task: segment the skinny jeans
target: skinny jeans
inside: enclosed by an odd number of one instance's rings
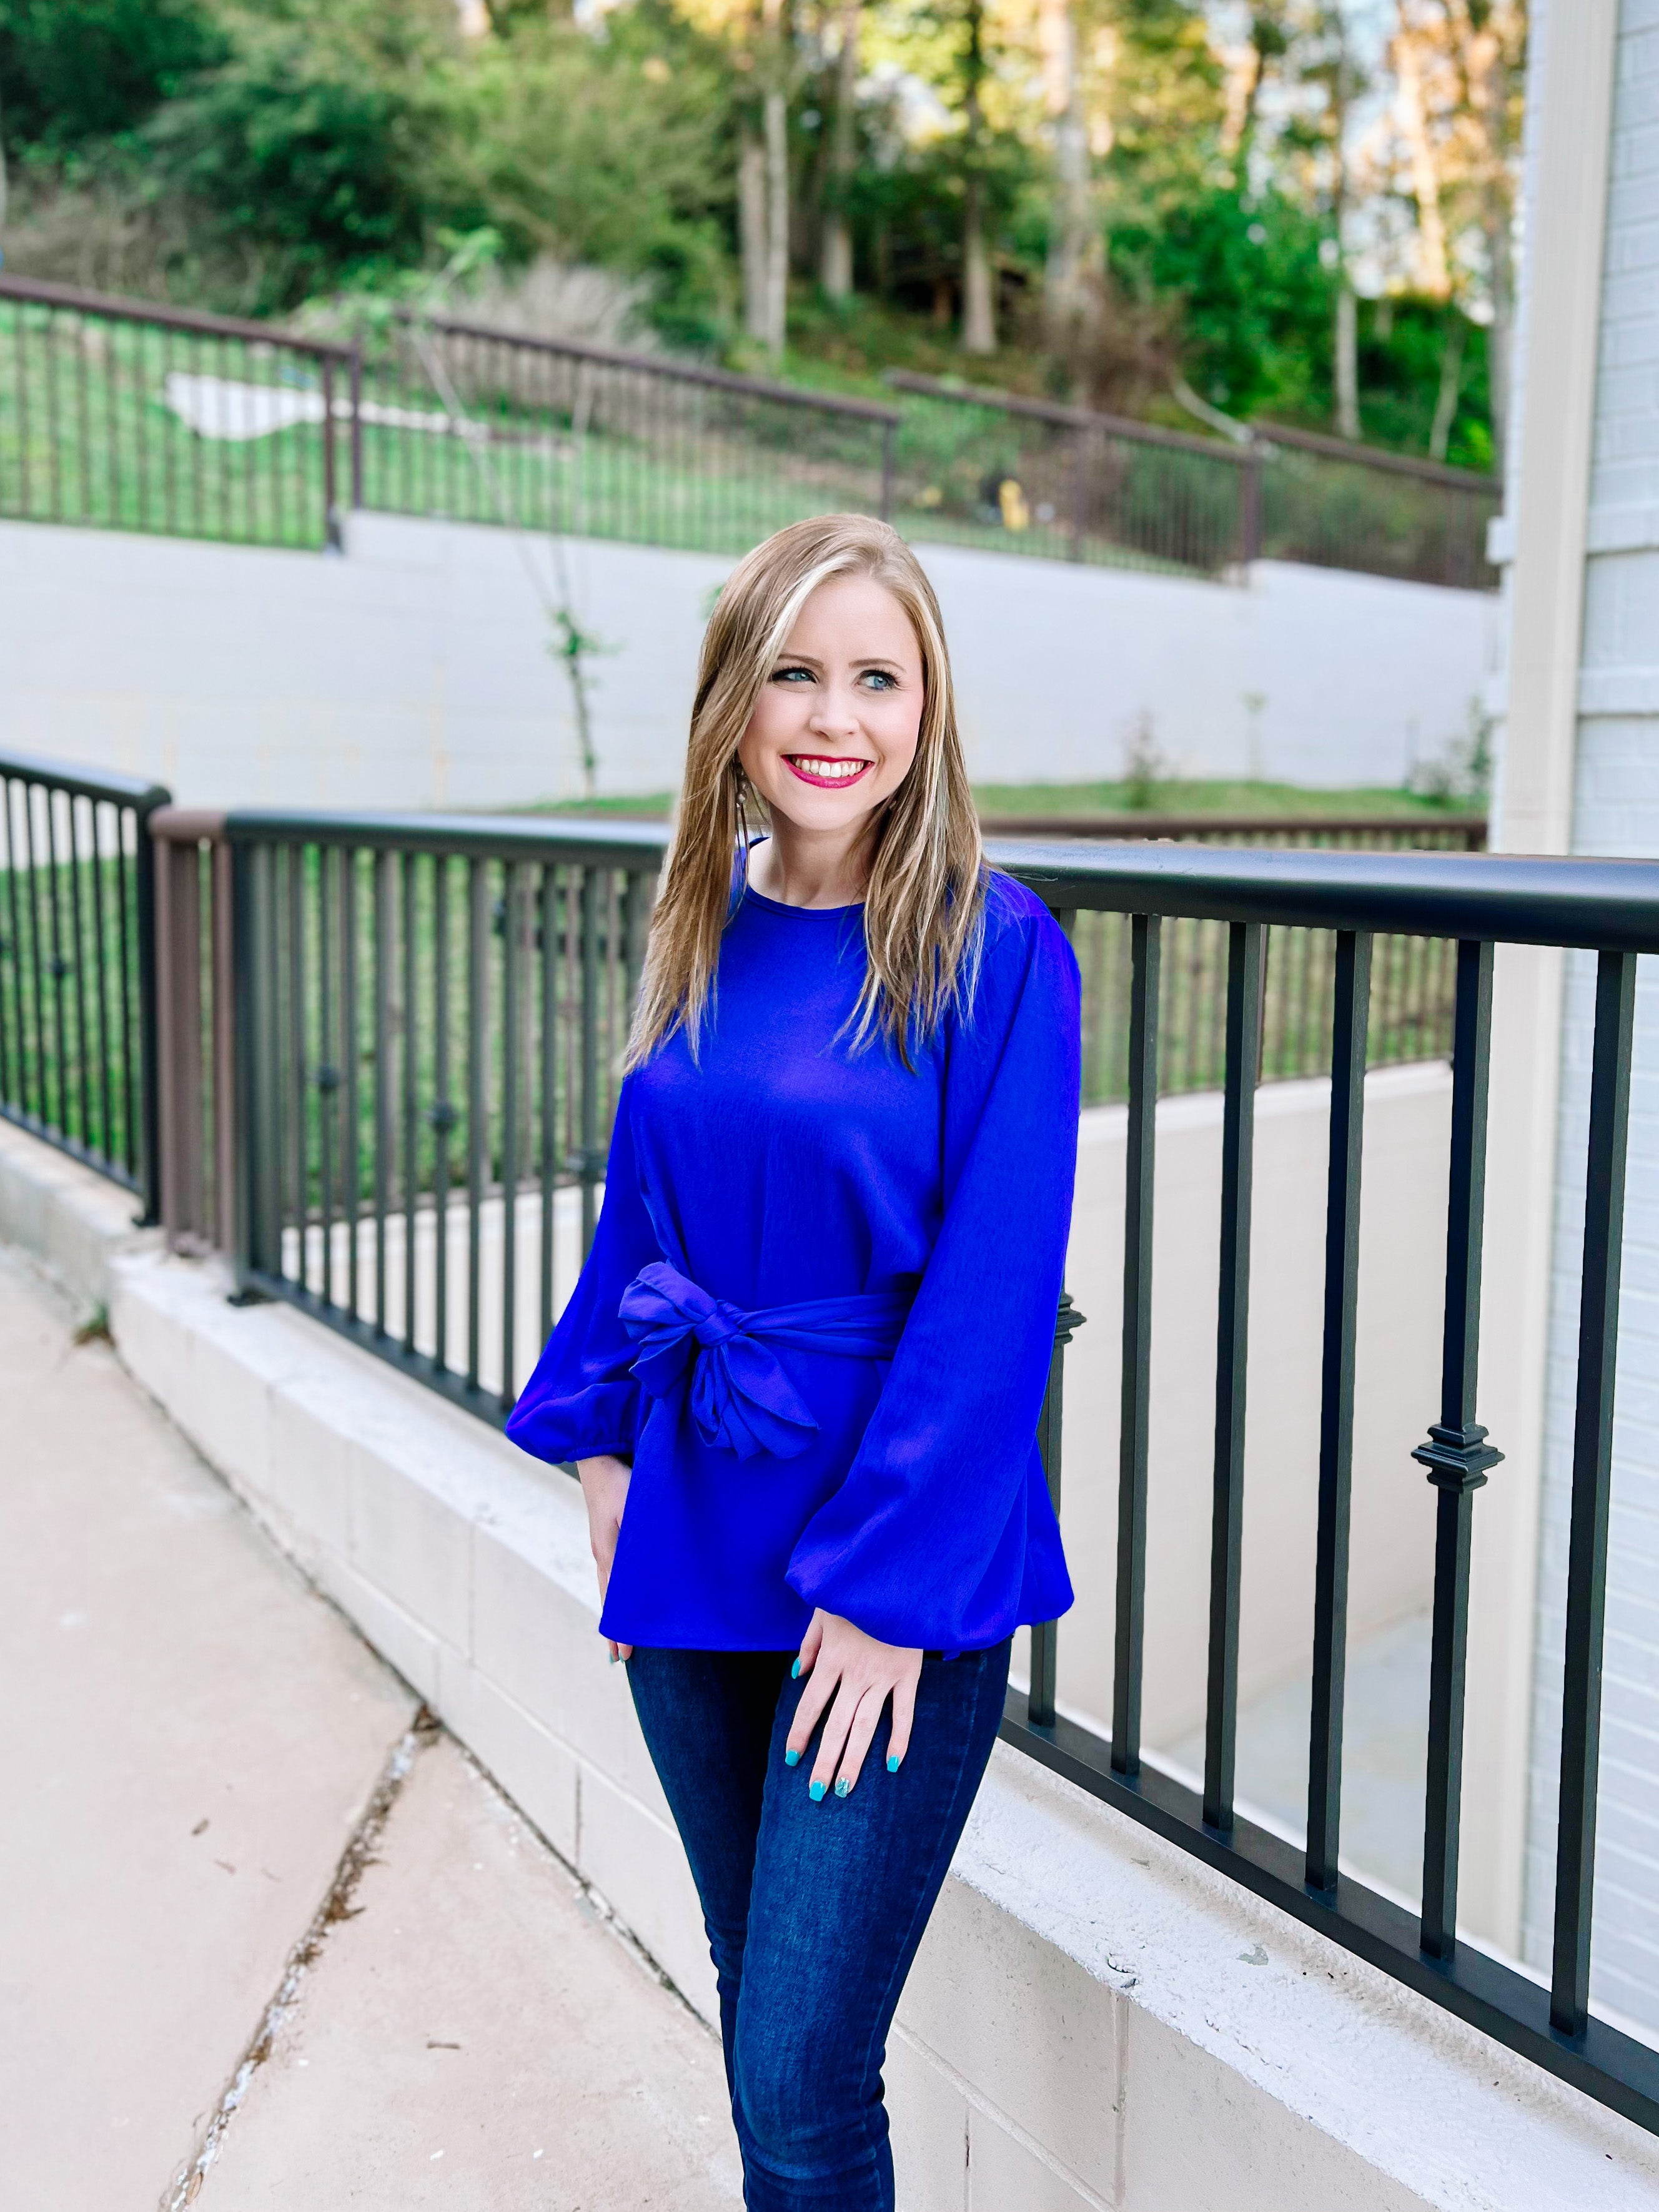
[[[689,1856],[716,1971],[726,2076],[751,2212],[895,2212],[894,2179],[881,2071],[896,2002],[990,1755],[1002,1712],[1011,1650],[1008,1640],[982,1650],[923,1660],[909,1748],[896,1774],[885,1771],[891,1711],[884,1712],[855,1786],[847,1796],[809,1797],[813,1748],[792,1769],[784,1765],[786,1741],[805,1680],[790,1678],[793,1654],[635,1649],[628,1672],[644,1736]]]

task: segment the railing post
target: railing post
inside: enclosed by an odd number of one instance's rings
[[[1054,1510],[1058,1517],[1060,1503],[1064,1352],[1071,1337],[1085,1320],[1068,1293],[1062,1291],[1057,1311],[1051,1364],[1038,1426],[1038,1444]],[[1056,1714],[1057,1621],[1033,1624],[1030,1632],[1030,1682],[1027,1717],[1033,1726],[1052,1726]]]
[[[1262,457],[1261,446],[1253,436],[1244,449],[1239,469],[1238,558],[1240,565],[1247,567],[1261,558],[1262,538]]]
[[[1131,921],[1131,992],[1128,1066],[1116,1592],[1111,1761],[1115,1772],[1131,1778],[1139,1772],[1144,1632],[1146,1497],[1151,1406],[1150,1375],[1158,1049],[1161,965],[1161,917],[1137,915]]]
[[[326,548],[332,550],[341,550],[343,538],[337,498],[334,404],[334,359],[332,354],[324,353],[321,361],[324,407],[323,444],[325,532]]]
[[[157,969],[155,936],[155,854],[149,821],[154,807],[137,812],[134,865],[140,1053],[140,1091],[143,1137],[140,1225],[155,1226],[161,1219],[162,1176],[159,1119]]]
[[[1437,1494],[1420,1948],[1428,1958],[1448,1963],[1455,1952],[1473,1494],[1504,1454],[1486,1443],[1486,1431],[1474,1419],[1480,1301],[1492,964],[1492,944],[1463,939],[1458,943],[1441,1417],[1411,1456],[1425,1467]]]
[[[349,382],[350,428],[349,439],[350,504],[354,512],[360,510],[363,503],[362,392],[362,358],[361,345],[354,343],[350,353]]]
[[[158,1152],[161,1171],[161,1220],[167,1244],[173,1250],[199,1250],[204,1213],[203,1182],[199,857],[195,842],[171,835],[166,817],[151,819],[150,836],[160,848],[155,856],[156,1026]]]

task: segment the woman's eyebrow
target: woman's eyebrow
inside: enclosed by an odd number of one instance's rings
[[[896,659],[886,656],[860,656],[854,659],[851,665],[856,667],[880,667],[896,670],[902,668],[902,664]]]

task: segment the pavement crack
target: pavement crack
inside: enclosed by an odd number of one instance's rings
[[[441,1729],[436,1717],[423,1705],[391,1752],[361,1816],[346,1843],[326,1893],[311,1923],[289,1954],[277,1987],[207,2124],[196,2153],[182,2166],[160,2201],[160,2212],[184,2212],[198,2197],[230,2124],[258,2072],[270,2055],[277,2035],[297,2004],[305,1979],[321,1957],[331,1929],[356,1915],[354,1894],[366,1869],[374,1863],[386,1822],[420,1751],[434,1741]]]

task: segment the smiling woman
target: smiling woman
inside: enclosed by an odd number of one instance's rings
[[[540,1458],[579,1463],[604,1598],[600,1630],[628,1666],[637,1713],[696,1879],[717,1972],[729,2086],[751,2211],[892,2212],[894,2184],[881,2078],[886,2031],[997,1735],[1014,1628],[1063,1613],[1072,1594],[1036,1443],[1069,1222],[1079,1099],[1078,975],[1066,939],[1036,897],[983,866],[936,602],[913,555],[884,524],[833,515],[782,532],[741,563],[720,597],[705,640],[680,817],[657,905],[592,1257],[507,1429]]]

